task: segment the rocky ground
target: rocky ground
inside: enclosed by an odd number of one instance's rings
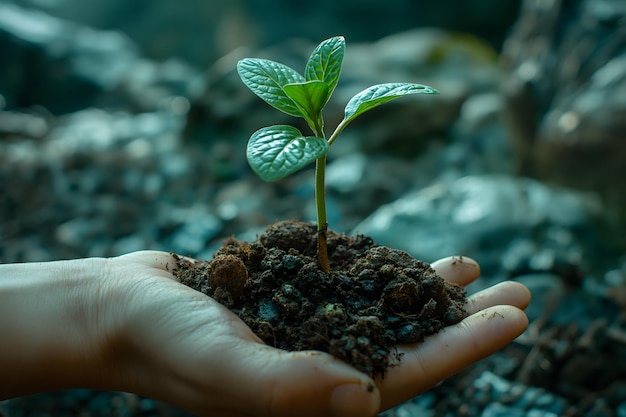
[[[327,179],[330,227],[338,231],[364,233],[380,243],[404,250],[427,262],[453,254],[465,254],[479,260],[484,274],[469,292],[505,279],[523,281],[533,292],[529,330],[505,349],[475,365],[423,395],[382,414],[386,417],[435,416],[594,416],[626,417],[626,261],[620,215],[623,143],[617,140],[625,107],[618,94],[626,80],[623,50],[603,42],[600,55],[582,47],[567,49],[569,60],[559,61],[569,38],[565,19],[583,24],[601,39],[623,40],[625,14],[620,2],[603,1],[554,2],[554,8],[533,9],[534,2],[527,1],[502,53],[475,36],[439,29],[416,29],[395,34],[374,42],[348,42],[344,73],[327,114],[328,120],[340,120],[343,104],[353,93],[372,84],[394,80],[418,82],[434,86],[443,93],[435,99],[400,100],[352,125],[330,151]],[[118,31],[97,29],[3,2],[0,7],[0,167],[0,262],[38,261],[89,256],[112,256],[140,249],[159,249],[208,259],[228,235],[252,240],[266,225],[280,219],[314,219],[312,171],[307,170],[278,183],[264,184],[251,173],[245,160],[245,144],[250,132],[268,124],[291,123],[244,89],[233,70],[241,56],[265,56],[299,68],[319,39],[284,41],[262,50],[236,49],[205,68],[180,59],[151,60],[135,42]],[[185,416],[179,409],[131,394],[71,390],[0,402],[0,416]],[[533,39],[534,45],[552,45],[550,64],[563,62],[564,79],[545,81],[555,70],[536,57],[514,52]],[[558,172],[561,162],[569,168],[564,175]],[[597,99],[605,89],[610,100]],[[554,35],[554,43],[540,42]]]

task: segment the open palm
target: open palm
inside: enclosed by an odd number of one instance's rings
[[[127,288],[125,302],[113,308],[107,307],[105,315],[123,323],[124,332],[116,337],[114,364],[108,372],[109,389],[125,390],[165,401],[202,416],[354,416],[372,416],[429,389],[441,380],[501,348],[520,334],[527,327],[527,318],[521,310],[529,303],[530,295],[526,288],[517,283],[505,282],[470,296],[467,310],[472,315],[456,325],[448,327],[417,345],[398,347],[403,355],[399,366],[393,367],[383,379],[375,380],[325,353],[313,351],[289,352],[267,346],[235,315],[216,301],[177,282],[171,273],[174,263],[169,253],[142,251],[110,259],[107,279],[109,283]],[[438,261],[432,265],[444,279],[466,286],[479,276],[479,268],[472,260],[454,257]]]

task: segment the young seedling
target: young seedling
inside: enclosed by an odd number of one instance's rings
[[[326,155],[330,147],[349,123],[362,114],[371,109],[394,99],[411,94],[438,94],[438,90],[424,85],[411,83],[388,83],[371,86],[352,97],[346,105],[344,117],[329,137],[325,135],[322,111],[329,100],[338,82],[345,52],[345,38],[338,36],[323,41],[315,48],[306,65],[304,75],[285,65],[267,59],[246,58],[238,62],[237,70],[244,84],[259,97],[275,108],[292,116],[304,118],[312,132],[313,136],[305,136],[295,127],[288,125],[278,125],[262,128],[252,134],[247,145],[247,159],[254,172],[264,180],[271,181],[290,175],[315,161],[315,194],[317,223],[318,257],[321,269],[328,272],[330,268],[327,251],[327,222],[325,196],[325,177]]]

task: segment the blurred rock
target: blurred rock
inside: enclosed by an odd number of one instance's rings
[[[218,218],[208,211],[206,206],[202,205],[196,205],[186,209],[179,208],[173,214],[173,219],[179,221],[180,225],[175,232],[170,235],[168,243],[171,251],[187,256],[197,256],[208,246],[210,242],[222,232],[222,223]]]
[[[526,286],[532,295],[532,303],[524,310],[530,322],[534,322],[538,320],[545,320],[553,315],[555,310],[561,305],[563,305],[563,300],[566,290],[565,286],[561,277],[551,273],[537,273],[533,274],[522,275],[515,277],[515,281],[519,282]],[[564,307],[570,309],[570,305]]]
[[[131,3],[120,0],[112,0],[91,4],[78,0],[14,0],[19,4],[43,9],[55,16],[79,22],[96,28],[115,27],[129,35],[151,59],[162,60],[175,56],[201,67],[207,66],[221,56],[243,45],[264,48],[291,38],[304,38],[314,42],[334,35],[343,34],[355,42],[370,42],[393,33],[424,26],[440,27],[450,30],[472,33],[486,40],[498,49],[507,30],[517,13],[520,1],[478,0],[460,3],[454,0],[416,3],[410,0],[388,0],[383,7],[378,0],[344,0],[340,2],[321,0],[313,3],[293,2],[285,0],[232,0],[227,2],[187,0],[184,7],[167,0],[138,1]]]
[[[582,315],[573,313],[558,325],[548,326],[541,324],[532,345],[534,352],[532,359],[527,359],[518,372],[517,380],[527,385],[541,387],[561,395],[574,402],[572,412],[576,411],[578,415],[589,415],[612,416],[605,412],[616,408],[626,393],[626,385],[621,378],[626,369],[623,359],[626,353],[624,320],[620,318],[614,309],[603,307],[597,302],[595,308]],[[585,296],[579,296],[577,300],[565,300],[575,308],[585,308]],[[618,397],[606,404],[610,393],[616,393]],[[561,309],[564,313],[568,307],[565,303]],[[575,317],[585,318],[582,324]],[[595,415],[591,410],[603,410]]]
[[[180,149],[181,132],[184,127],[184,118],[179,114],[160,112],[132,114],[123,111],[109,112],[98,109],[87,109],[51,120],[46,138],[27,138],[14,132],[0,142],[0,183],[4,184],[0,197],[0,212],[4,213],[0,221],[0,257],[5,261],[43,260],[87,256],[109,256],[141,249],[172,249],[167,238],[189,219],[175,219],[175,213],[200,201],[207,201],[214,192],[208,186],[214,179],[210,172],[211,158],[193,158],[193,149],[186,151]]]
[[[513,140],[519,173],[577,188],[602,192],[607,201],[616,202],[626,207],[625,187],[626,147],[624,136],[626,123],[626,3],[620,0],[584,0],[547,2],[528,0],[523,2],[520,16],[504,46],[501,61],[503,71],[502,88],[506,103],[508,126]]]
[[[121,392],[92,391],[85,389],[73,389],[20,397],[9,401],[0,402],[0,412],[7,416],[16,417],[25,417],[34,415],[62,417],[74,417],[78,415],[85,417],[137,416],[192,417],[194,416],[172,406],[143,397],[132,394]]]
[[[167,0],[138,1],[131,3],[119,0],[108,0],[104,2],[88,3],[78,0],[47,1],[43,0],[14,0],[19,5],[40,9],[56,17],[96,28],[114,28],[124,33],[137,44],[150,60],[165,61],[173,57],[184,60],[200,67],[206,66],[224,54],[244,44],[256,44],[259,37],[255,22],[251,19],[250,14],[243,6],[246,1],[232,0],[227,2],[196,0],[187,0],[183,8],[178,3]]]
[[[381,207],[357,226],[355,232],[369,235],[377,242],[410,252],[415,256],[428,262],[450,255],[465,255],[480,259],[481,268],[486,275],[506,271],[507,276],[531,271],[546,271],[564,275],[569,279],[579,280],[576,271],[581,271],[584,254],[607,250],[592,223],[601,215],[601,206],[597,198],[592,195],[547,186],[533,180],[504,176],[468,176],[446,183],[442,183],[409,193],[393,202]]]
[[[479,174],[484,172],[513,174],[512,157],[507,133],[502,122],[503,110],[503,100],[500,94],[495,90],[471,95],[463,102],[458,119],[453,122],[450,133],[456,140],[450,146],[458,146],[458,163],[466,165],[464,172],[468,174]]]
[[[379,414],[378,417],[413,417],[417,416],[424,417],[435,417],[436,415],[433,409],[433,406],[436,400],[435,395],[426,391],[412,400],[402,403],[394,408]]]
[[[38,114],[38,112],[33,112],[27,113],[8,111],[3,111],[0,105],[0,138],[15,136],[30,138],[41,138],[47,134],[49,129],[49,121],[45,114]]]
[[[271,192],[271,187],[261,187],[253,182],[248,180],[242,180],[238,181],[233,181],[224,185],[216,195],[213,203],[215,207],[218,217],[224,221],[237,223],[237,229],[242,230],[247,230],[255,227],[261,224],[268,224],[276,220],[266,216],[270,213],[265,209],[272,206],[272,199],[277,198],[275,194]]]
[[[474,387],[478,392],[482,392],[490,397],[489,403],[482,412],[481,417],[502,417],[506,416],[519,417],[527,416],[538,417],[556,417],[564,415],[567,405],[567,401],[539,388],[526,387],[521,384],[512,383],[488,371],[484,371],[474,382]]]
[[[344,193],[352,192],[358,188],[362,182],[368,167],[368,159],[362,154],[355,153],[333,161],[328,164],[326,171],[326,180],[328,184],[328,189],[335,190]]]
[[[472,388],[477,391],[473,394],[483,393],[491,399],[480,416],[482,417],[502,417],[506,416],[517,417],[531,416],[536,417],[556,417],[564,415],[567,405],[567,401],[544,390],[539,388],[527,387],[521,384],[511,382],[488,371],[485,371],[475,380]]]
[[[94,105],[120,106],[127,109],[138,108],[144,111],[166,110],[185,114],[189,107],[189,102],[203,93],[204,79],[200,73],[182,61],[171,58],[160,63],[142,58],[136,44],[121,32],[99,30],[53,17],[40,11],[22,8],[4,1],[0,6],[0,48],[3,52],[4,64],[0,68],[0,88],[8,109],[42,106],[54,114],[66,114]]]
[[[156,153],[162,153],[175,148],[180,140],[179,136],[184,127],[185,119],[179,115],[166,112],[148,112],[137,114],[132,114],[122,111],[112,113],[101,109],[89,108],[56,119],[55,125],[50,132],[42,146],[43,155],[53,159],[62,158],[75,153],[91,154],[101,151],[109,151],[125,147],[125,152],[130,156],[140,159],[144,156]]]
[[[328,164],[326,181],[327,185],[328,195],[335,203],[341,214],[333,227],[337,230],[350,230],[381,205],[388,203],[398,198],[408,191],[415,184],[414,173],[414,164],[410,161],[406,161],[384,155],[378,156],[355,153],[334,159]]]

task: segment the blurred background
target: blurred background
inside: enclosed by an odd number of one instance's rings
[[[478,259],[484,275],[471,290],[512,278],[532,289],[531,328],[509,347],[412,401],[386,412],[384,416],[626,416],[626,256],[626,2],[615,0],[436,1],[388,0],[384,2],[363,0],[301,2],[285,0],[169,1],[0,0],[0,262],[41,261],[93,256],[113,256],[141,249],[158,249],[208,259],[228,235],[250,240],[270,223],[283,219],[315,220],[311,169],[274,183],[264,183],[252,173],[245,159],[246,140],[255,129],[274,124],[294,124],[305,131],[307,125],[269,107],[243,86],[235,71],[236,61],[247,56],[278,60],[301,72],[314,46],[330,36],[345,35],[347,46],[342,77],[325,114],[329,131],[341,120],[345,103],[357,92],[373,84],[398,81],[423,83],[439,89],[440,96],[410,96],[373,110],[349,126],[329,153],[327,184],[330,228],[338,231],[363,234],[429,262],[457,253]],[[169,406],[128,394],[75,390],[0,402],[0,416],[173,416],[186,414]]]

